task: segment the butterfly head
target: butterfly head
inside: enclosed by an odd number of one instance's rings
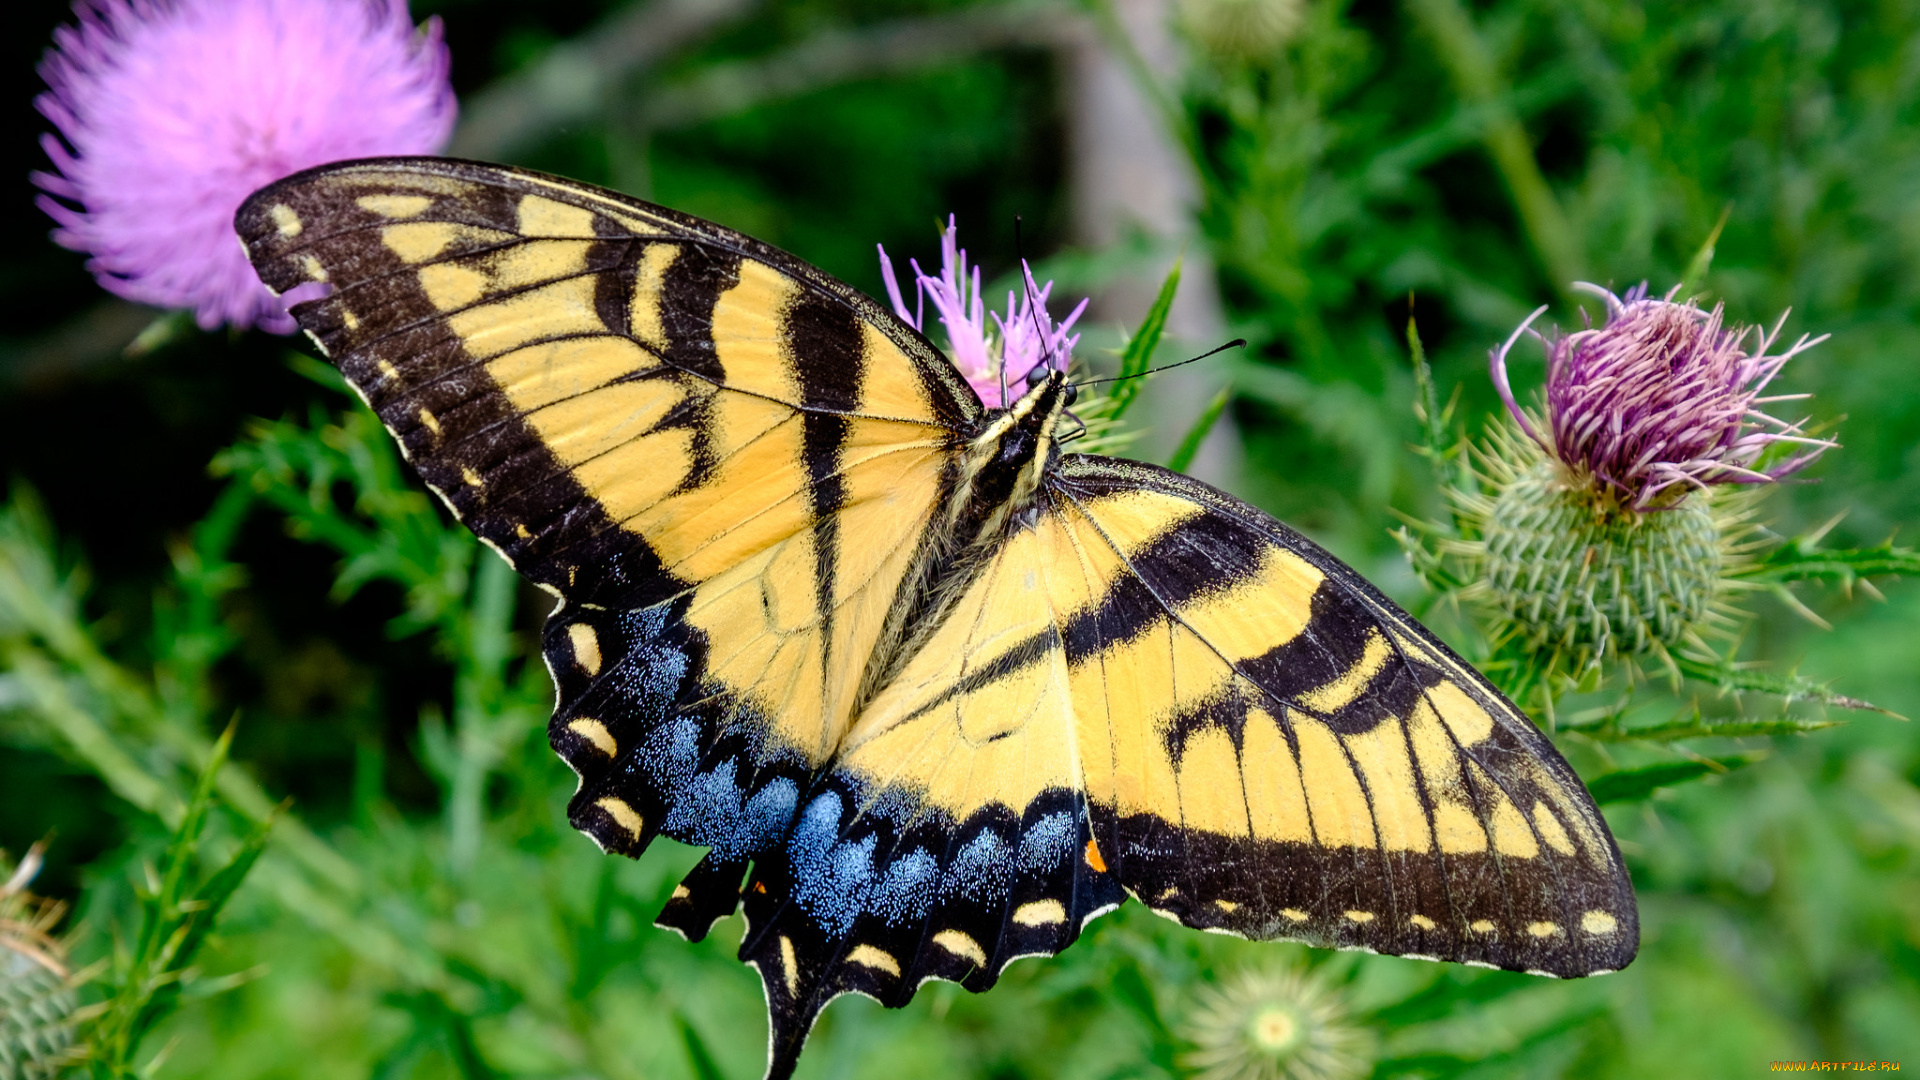
[[[1032,381],[1026,391],[1007,411],[1001,423],[993,424],[989,430],[1005,425],[1005,431],[998,441],[995,457],[1006,466],[1024,471],[1030,464],[1045,469],[1058,454],[1056,434],[1061,420],[1077,396],[1076,388],[1069,382],[1064,372],[1052,369],[1043,377]]]
[[[966,454],[966,499],[979,507],[989,506],[1015,513],[1030,504],[1045,474],[1060,455],[1058,433],[1062,417],[1074,399],[1074,389],[1063,372],[1051,371],[1031,381],[1025,392],[1006,409],[989,413],[991,419],[973,440]]]

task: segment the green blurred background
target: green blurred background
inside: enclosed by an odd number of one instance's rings
[[[1020,248],[1067,301],[1093,295],[1081,358],[1103,365],[1177,256],[1187,268],[1164,359],[1245,336],[1246,354],[1157,379],[1142,396],[1140,455],[1162,458],[1220,384],[1237,394],[1194,468],[1316,537],[1417,611],[1425,599],[1392,537],[1395,516],[1441,513],[1434,477],[1418,454],[1404,328],[1410,311],[1470,430],[1493,408],[1485,356],[1538,303],[1575,326],[1569,281],[1670,286],[1726,213],[1707,287],[1735,319],[1834,335],[1783,377],[1844,445],[1763,505],[1769,527],[1788,535],[1843,515],[1828,543],[1870,546],[1920,520],[1920,6],[1891,2],[1501,0],[908,3],[885,0],[644,0],[634,3],[427,0],[412,10],[444,19],[464,112],[453,150],[605,184],[748,231],[878,294],[875,246],[932,263],[938,222],[958,214],[963,245],[1004,283]],[[0,462],[16,489],[0,535],[0,847],[13,854],[51,834],[40,891],[76,902],[81,960],[108,952],[214,733],[240,718],[216,848],[285,797],[293,801],[264,860],[230,907],[181,1010],[148,1044],[173,1046],[162,1077],[758,1077],[766,1029],[756,976],[731,959],[737,919],[697,946],[650,927],[651,916],[698,852],[663,841],[639,864],[603,856],[563,821],[573,777],[545,748],[546,675],[529,651],[545,606],[502,576],[416,492],[369,420],[298,358],[303,342],[166,325],[127,348],[160,314],[106,298],[31,205],[37,59],[67,5],[25,0],[4,7],[14,212],[0,217]],[[1153,1077],[1176,1075],[1197,987],[1275,960],[1317,965],[1371,1032],[1379,1075],[1753,1075],[1778,1058],[1920,1060],[1920,733],[1878,713],[1836,713],[1848,725],[1785,741],[1676,746],[1675,756],[1749,751],[1752,766],[1606,808],[1640,891],[1645,944],[1628,972],[1579,984],[1201,936],[1127,908],[1055,961],[1017,964],[988,996],[932,984],[901,1013],[845,998],[816,1031],[800,1076]],[[1799,593],[1832,630],[1757,596],[1741,655],[1920,716],[1920,590],[1895,581],[1873,591]],[[1614,765],[1605,747],[1565,743],[1586,776]],[[1521,347],[1515,378],[1527,393],[1542,377],[1537,350]]]

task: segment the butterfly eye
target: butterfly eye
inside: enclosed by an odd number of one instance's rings
[[[1078,399],[1078,389],[1076,385],[1070,383],[1064,388],[1063,402],[1065,407],[1072,407]]]

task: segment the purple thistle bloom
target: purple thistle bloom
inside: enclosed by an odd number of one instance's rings
[[[1636,511],[1663,508],[1711,484],[1768,483],[1803,468],[1837,443],[1801,435],[1803,422],[1789,424],[1766,414],[1758,406],[1807,395],[1759,396],[1788,360],[1827,339],[1804,336],[1780,355],[1766,355],[1780,334],[1786,315],[1769,331],[1758,327],[1723,328],[1723,307],[1707,312],[1688,302],[1648,298],[1644,282],[1621,297],[1597,286],[1580,282],[1574,287],[1602,298],[1608,307],[1605,325],[1549,339],[1529,329],[1546,307],[1535,310],[1490,358],[1492,379],[1505,405],[1524,432],[1577,473],[1589,474]],[[1551,438],[1542,436],[1515,400],[1506,371],[1506,356],[1523,333],[1531,333],[1548,351],[1546,418]],[[1754,467],[1764,451],[1778,443],[1800,444],[1807,450],[1764,470]]]
[[[201,327],[258,325],[283,334],[295,329],[283,303],[260,285],[232,227],[233,214],[247,194],[291,172],[349,157],[434,153],[446,144],[456,112],[438,20],[415,29],[403,0],[83,0],[74,7],[79,26],[60,28],[40,70],[49,88],[35,103],[58,131],[41,141],[57,172],[33,174],[42,208],[57,221],[56,242],[91,255],[88,266],[103,287],[130,300],[166,307],[193,307]]]
[[[1062,322],[1055,326],[1045,305],[1054,283],[1039,287],[1023,261],[1024,298],[1009,291],[1006,316],[986,310],[980,295],[980,270],[968,265],[966,254],[957,244],[957,225],[951,215],[943,234],[941,277],[933,278],[921,270],[916,260],[909,260],[915,276],[916,305],[908,310],[890,258],[880,245],[881,268],[890,301],[898,317],[924,333],[924,303],[930,298],[947,333],[949,356],[988,408],[1004,408],[1024,392],[1028,380],[1038,368],[1066,371],[1079,336],[1069,332],[1089,303],[1084,298]],[[990,313],[997,332],[986,325]]]

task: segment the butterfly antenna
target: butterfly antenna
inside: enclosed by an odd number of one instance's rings
[[[1203,353],[1183,360],[1130,375],[1123,375],[1091,380],[1074,384],[1078,388],[1143,377],[1165,371],[1199,361],[1233,348],[1243,348],[1248,343],[1243,339],[1235,339]]]

